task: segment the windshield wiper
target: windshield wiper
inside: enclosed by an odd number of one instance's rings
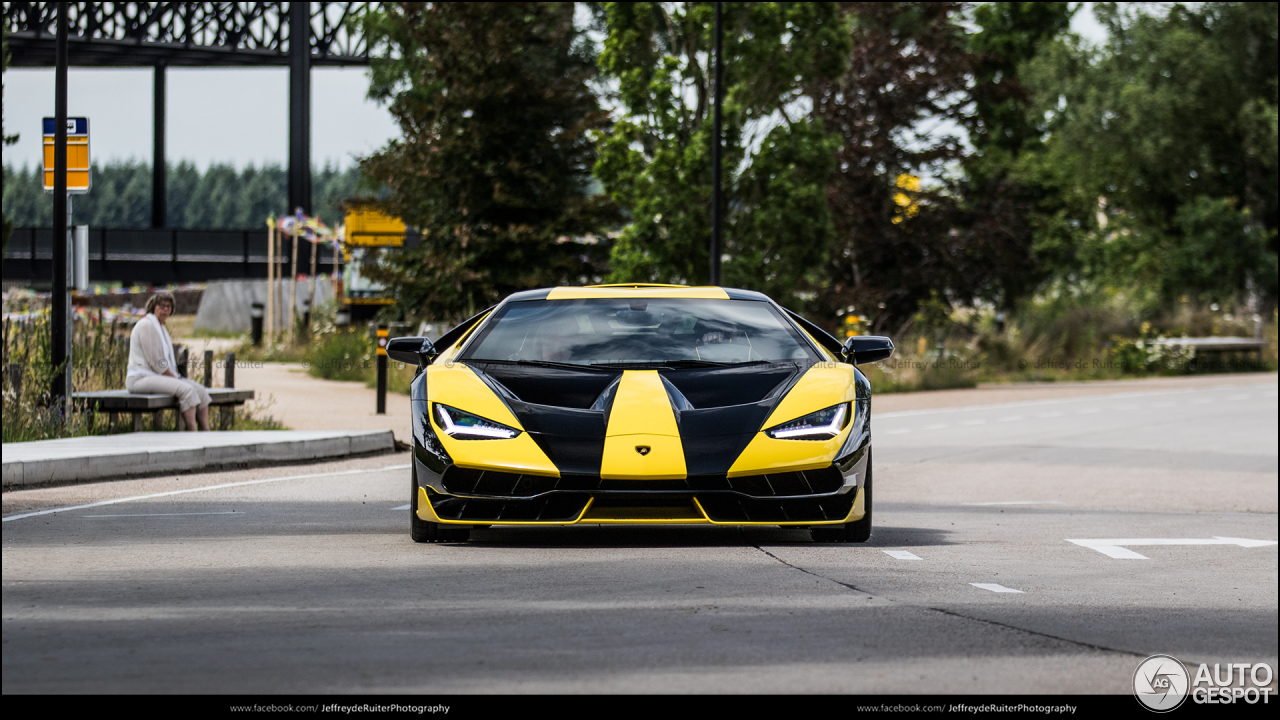
[[[761,361],[728,362],[693,359],[686,359],[682,360],[672,360],[661,363],[664,367],[679,368],[711,368],[752,366],[764,364],[771,364],[771,361],[759,360]]]
[[[524,365],[540,367],[557,368],[577,370],[588,370],[603,369],[596,366],[583,364],[563,362],[539,360],[517,360],[515,361],[479,361],[482,362],[497,362],[505,364]]]

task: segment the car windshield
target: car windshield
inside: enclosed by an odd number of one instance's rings
[[[500,309],[466,351],[461,359],[479,361],[558,363],[588,366],[618,364],[737,364],[751,362],[816,362],[816,355],[772,304],[756,301],[689,299],[587,299],[513,302]]]

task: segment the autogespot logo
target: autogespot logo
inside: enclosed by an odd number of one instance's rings
[[[1177,708],[1186,700],[1190,684],[1190,677],[1184,665],[1174,657],[1167,655],[1156,655],[1148,658],[1139,665],[1133,676],[1133,687],[1135,695],[1143,706],[1155,712],[1168,712]]]

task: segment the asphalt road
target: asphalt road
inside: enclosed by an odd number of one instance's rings
[[[6,493],[3,532],[3,693],[257,692],[1129,693],[1135,667],[1146,655],[1169,653],[1186,662],[1277,662],[1277,386],[1273,375],[1220,387],[1169,390],[1136,384],[1109,395],[1044,400],[1008,405],[874,414],[876,530],[866,545],[814,545],[801,530],[696,527],[588,527],[477,531],[466,545],[414,545],[407,536],[407,454],[318,465]]]

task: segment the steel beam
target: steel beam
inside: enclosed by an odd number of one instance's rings
[[[304,214],[311,215],[310,140],[310,71],[311,63],[309,7],[307,3],[290,3],[289,17],[290,90],[289,193],[289,212],[301,207]]]
[[[166,136],[166,66],[161,62],[154,67],[153,91],[153,161],[152,216],[151,227],[156,228],[164,228],[167,224],[167,165],[165,144]]]

